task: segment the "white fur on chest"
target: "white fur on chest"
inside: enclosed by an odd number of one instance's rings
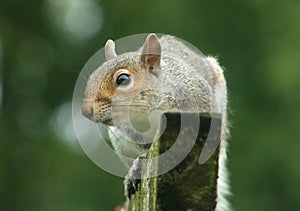
[[[132,141],[126,140],[121,134],[117,128],[113,126],[109,126],[108,129],[108,131],[109,137],[113,147],[118,154],[121,159],[126,165],[131,166],[133,160],[143,153],[144,153],[144,150],[143,150],[137,145]]]

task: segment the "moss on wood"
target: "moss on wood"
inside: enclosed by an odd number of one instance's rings
[[[199,165],[199,157],[210,129],[212,118],[218,119],[221,124],[220,116],[214,116],[207,114],[200,115],[200,129],[192,124],[183,126],[181,123],[182,114],[176,113],[166,113],[167,123],[167,127],[159,139],[154,142],[146,158],[156,158],[154,159],[148,159],[143,163],[142,174],[146,178],[141,181],[139,190],[132,196],[131,200],[126,200],[125,211],[146,211],[169,210],[173,211],[186,210],[194,210],[209,211],[214,210],[216,203],[216,195],[217,191],[216,187],[218,172],[218,155],[219,148],[215,151],[210,159],[203,164]],[[167,151],[173,146],[180,132],[185,140],[179,143],[178,148],[183,150],[183,152],[170,153],[168,160],[171,162],[177,155],[176,153],[182,154],[187,147],[193,147],[188,154],[177,166],[166,173],[156,177],[151,178],[147,178],[153,171],[158,172],[168,164],[167,160],[161,161],[158,156]],[[184,114],[189,118],[194,118],[200,114],[193,113]],[[196,143],[192,134],[197,133]]]

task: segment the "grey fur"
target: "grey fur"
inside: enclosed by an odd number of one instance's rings
[[[219,159],[220,172],[219,170],[217,205],[216,210],[230,210],[226,197],[229,193],[228,188],[226,169],[226,140],[228,132],[227,125],[227,94],[226,83],[222,69],[215,58],[205,56],[198,50],[188,45],[182,41],[172,36],[167,35],[162,37],[158,40],[161,47],[161,53],[159,70],[149,70],[147,65],[143,62],[141,53],[142,48],[135,52],[130,52],[117,56],[115,55],[114,46],[110,40],[105,48],[105,54],[108,60],[97,70],[90,76],[85,93],[86,97],[85,101],[93,101],[95,114],[94,121],[102,122],[110,116],[114,119],[112,114],[113,102],[116,102],[115,111],[122,116],[120,108],[126,104],[134,113],[147,118],[150,113],[155,110],[159,110],[163,112],[172,111],[223,113],[222,114],[221,149]],[[133,158],[122,160],[127,164],[131,166],[133,159],[148,151],[144,148],[139,146],[138,142],[149,142],[141,135],[130,129],[130,123],[120,121],[119,125],[111,125],[109,132],[113,146],[118,153]],[[110,100],[98,95],[107,84],[108,75],[113,73],[120,69],[128,68],[129,67],[135,71],[133,76],[139,80],[134,83],[135,93],[129,92],[116,92]],[[154,71],[158,74],[153,75]],[[127,98],[131,98],[129,102]]]

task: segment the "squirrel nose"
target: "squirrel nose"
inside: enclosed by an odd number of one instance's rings
[[[91,120],[93,120],[94,112],[93,106],[92,103],[84,103],[81,107],[81,113],[86,117]]]

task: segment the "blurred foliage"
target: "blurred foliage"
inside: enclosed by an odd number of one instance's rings
[[[202,50],[204,54],[217,56],[225,68],[229,88],[232,125],[229,156],[229,165],[233,195],[230,199],[236,210],[300,210],[300,169],[298,159],[300,152],[300,111],[299,113],[300,95],[296,93],[300,86],[300,38],[300,1],[293,0],[283,1],[275,0],[211,1],[155,0],[149,1],[97,0],[53,0],[35,1],[1,0],[0,5],[0,172],[0,210],[111,210],[123,201],[122,191],[122,180],[101,170],[84,155],[75,139],[58,135],[53,126],[62,113],[60,109],[70,102],[74,85],[82,67],[93,54],[102,47],[108,38],[117,39],[131,34],[153,32],[172,34],[190,42]],[[70,118],[70,108],[66,116]]]

